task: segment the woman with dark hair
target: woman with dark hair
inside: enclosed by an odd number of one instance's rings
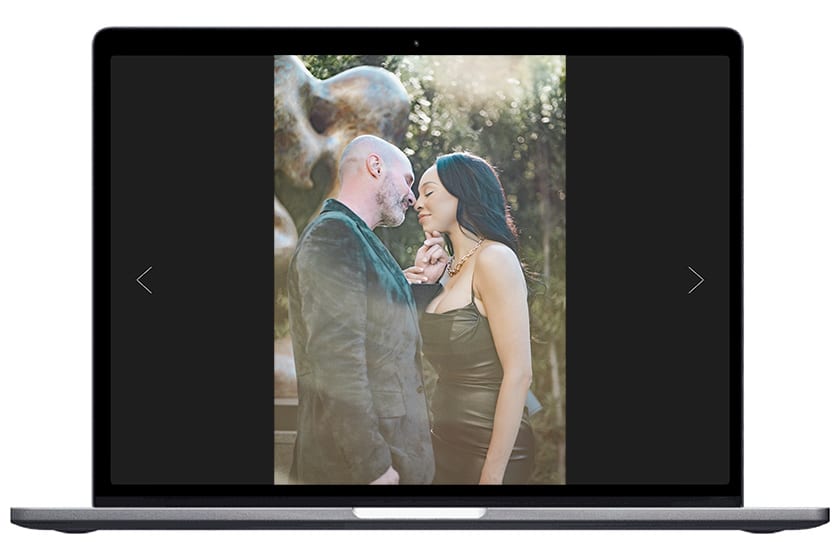
[[[532,375],[529,318],[525,275],[518,256],[517,234],[498,175],[489,163],[478,157],[463,152],[440,156],[419,180],[415,207],[419,222],[428,237],[443,234],[451,257],[446,271],[444,287],[429,303],[420,319],[424,353],[438,374],[437,386],[431,401],[433,420],[432,435],[436,467],[435,483],[452,484],[527,483],[534,465],[534,440],[525,405]],[[419,266],[405,270],[408,281],[418,281],[423,275]]]

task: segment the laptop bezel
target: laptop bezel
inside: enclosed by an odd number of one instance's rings
[[[398,506],[571,507],[722,507],[743,505],[743,59],[741,38],[731,29],[357,29],[167,29],[111,28],[98,32],[93,47],[93,504],[102,507],[212,506],[217,507],[289,507]],[[110,478],[110,239],[110,62],[113,55],[248,55],[269,56],[288,53],[335,54],[371,54],[386,51],[391,54],[510,54],[513,49],[517,54],[612,55],[720,55],[730,57],[730,154],[731,302],[730,483],[725,485],[580,485],[421,488],[406,486],[395,488],[344,486],[148,485],[112,485]],[[499,34],[522,34],[528,41],[498,41]]]

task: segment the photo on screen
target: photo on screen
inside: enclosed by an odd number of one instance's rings
[[[274,58],[274,484],[566,484],[566,68],[564,56],[281,55]]]

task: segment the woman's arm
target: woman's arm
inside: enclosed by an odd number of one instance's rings
[[[484,306],[503,371],[503,378],[497,403],[489,449],[480,478],[480,484],[501,484],[513,446],[517,437],[532,376],[529,315],[527,303],[527,289],[523,272],[515,253],[505,245],[494,244],[484,248],[479,254],[475,266],[474,287]]]
[[[439,232],[435,231],[431,233],[425,231],[425,240],[416,253],[415,264],[403,270],[404,275],[410,284],[436,283],[444,280],[444,272],[449,257],[444,248],[445,240]]]

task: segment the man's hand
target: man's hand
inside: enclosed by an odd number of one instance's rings
[[[390,466],[389,466],[388,470],[381,476],[369,484],[373,485],[395,485],[399,484],[399,473]]]
[[[444,248],[444,238],[437,230],[431,233],[425,232],[426,239],[423,244],[418,250],[415,259],[414,266],[408,268],[403,271],[405,276],[409,283],[413,284],[428,283],[435,283],[443,276],[449,257]]]

